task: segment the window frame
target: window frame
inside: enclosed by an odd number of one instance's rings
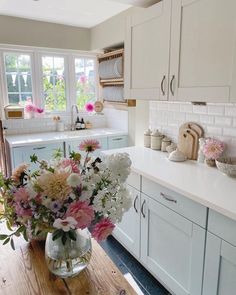
[[[100,99],[99,98],[99,88],[98,67],[97,58],[98,52],[90,52],[77,50],[52,48],[38,47],[12,45],[0,44],[0,88],[2,94],[2,98],[0,98],[0,106],[2,106],[0,111],[0,115],[4,116],[3,107],[9,104],[8,98],[8,94],[6,74],[5,59],[4,57],[6,53],[26,54],[30,55],[31,63],[32,92],[32,102],[44,108],[45,103],[44,101],[43,82],[42,59],[43,56],[56,56],[64,58],[65,74],[66,96],[66,100],[67,106],[65,111],[46,111],[44,115],[69,115],[72,105],[76,103],[76,84],[75,61],[76,58],[86,58],[94,60],[95,82],[95,92],[96,100]],[[80,110],[78,111],[82,112],[85,110]]]

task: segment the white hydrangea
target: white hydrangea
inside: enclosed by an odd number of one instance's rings
[[[67,181],[68,185],[70,185],[72,187],[76,187],[80,185],[81,184],[81,180],[79,175],[76,173],[72,173],[68,176]]]
[[[126,153],[117,153],[115,154],[109,155],[106,159],[107,166],[108,168],[112,173],[115,178],[119,178],[119,180],[121,183],[125,182],[130,172],[131,161],[128,154]]]

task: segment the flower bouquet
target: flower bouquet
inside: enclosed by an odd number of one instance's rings
[[[87,228],[98,242],[104,239],[114,230],[115,223],[120,222],[125,211],[129,209],[131,205],[130,195],[124,184],[130,172],[131,162],[127,153],[118,153],[105,157],[103,161],[99,158],[93,159],[90,154],[100,146],[96,140],[86,140],[80,144],[80,150],[84,151],[85,157],[81,161],[81,154],[72,151],[69,158],[63,158],[61,152],[57,151],[50,162],[38,159],[36,155],[31,155],[31,162],[37,163],[39,167],[37,171],[31,172],[27,164],[22,164],[15,170],[10,178],[0,177],[1,195],[1,201],[4,207],[4,211],[0,217],[5,220],[10,233],[0,234],[0,239],[5,244],[10,243],[14,250],[14,238],[22,235],[27,240],[39,237],[43,234],[47,234],[46,247],[46,258],[49,269],[54,273],[63,277],[75,275],[76,266],[79,271],[85,267],[90,257],[91,249],[90,234],[89,236]]]

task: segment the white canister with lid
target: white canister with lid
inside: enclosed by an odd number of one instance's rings
[[[144,134],[144,147],[150,148],[151,146],[151,130],[149,129],[145,131]]]
[[[157,150],[161,150],[161,145],[163,136],[162,135],[158,130],[154,130],[151,135],[151,149]]]
[[[162,139],[161,150],[161,151],[166,152],[167,152],[166,148],[170,145],[171,145],[171,139],[167,137],[165,137]]]

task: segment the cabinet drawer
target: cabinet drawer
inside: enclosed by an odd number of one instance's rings
[[[163,204],[167,207],[171,209],[192,221],[198,224],[204,228],[206,228],[207,208],[181,195],[173,191],[154,182],[144,177],[142,179],[142,192]]]
[[[131,186],[140,191],[141,189],[141,177],[140,175],[136,173],[131,171],[130,175],[128,177],[126,182]]]
[[[219,237],[236,246],[236,221],[229,218],[221,214],[210,209],[209,211],[208,224],[208,230]]]
[[[124,136],[114,136],[108,137],[108,149],[114,149],[118,148],[127,147],[128,145],[128,137],[123,135]]]

